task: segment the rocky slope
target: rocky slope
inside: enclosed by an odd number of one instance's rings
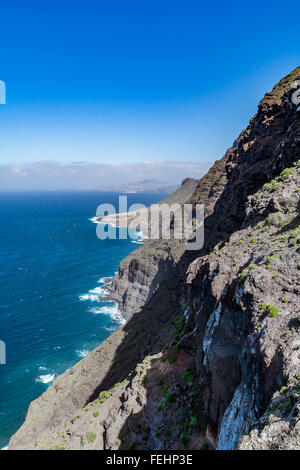
[[[222,160],[218,161],[199,183],[191,199],[193,203],[206,203],[206,239],[204,248],[199,252],[187,252],[170,241],[164,246],[159,242],[153,242],[131,255],[124,270],[124,283],[118,294],[128,322],[97,349],[58,379],[41,397],[31,404],[26,421],[10,442],[9,449],[184,449],[299,449],[300,373],[300,215],[300,114],[292,100],[293,83],[300,75],[300,67],[280,82],[259,103],[258,111]],[[135,293],[144,286],[139,298]]]
[[[176,267],[182,256],[185,250],[185,242],[178,240],[166,240],[160,239],[147,244],[131,254],[120,263],[119,271],[109,288],[110,294],[110,298],[118,302],[120,308],[124,316],[128,320],[141,307],[147,303],[159,285],[164,281],[171,278],[176,271]],[[191,204],[201,201],[205,206],[206,215],[211,214],[218,196],[222,193],[226,180],[224,173],[226,158],[216,162],[206,175],[202,178],[198,184],[195,184],[195,180],[189,178],[183,181],[181,188],[164,200],[161,204],[167,204],[169,205],[186,203]]]

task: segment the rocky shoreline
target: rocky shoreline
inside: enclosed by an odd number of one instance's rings
[[[258,111],[223,158],[215,163],[206,175],[200,180],[188,202],[205,204],[205,246],[197,252],[186,252],[185,244],[171,240],[151,241],[131,254],[121,262],[119,271],[109,287],[111,298],[117,301],[127,323],[85,358],[57,379],[47,391],[30,405],[25,422],[11,440],[8,449],[154,449],[203,449],[300,450],[300,328],[299,311],[300,281],[300,114],[292,101],[293,85],[300,75],[300,67],[281,80],[259,103]]]

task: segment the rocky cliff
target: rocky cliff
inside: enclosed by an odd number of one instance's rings
[[[141,306],[146,304],[158,286],[165,280],[172,276],[176,265],[185,249],[185,243],[178,240],[163,240],[157,236],[157,240],[146,244],[131,254],[120,263],[119,270],[111,285],[107,288],[110,293],[110,298],[118,302],[120,309],[127,321]],[[168,197],[161,201],[160,205],[167,205],[170,207],[177,204],[179,207],[185,203],[189,202],[197,186],[197,180],[190,178],[186,178],[182,183],[181,187]],[[147,227],[141,227],[143,234],[150,236],[148,228],[151,227],[151,214],[146,218]],[[108,217],[104,217],[103,220],[109,222]],[[126,213],[127,216],[132,213]]]
[[[56,380],[50,388],[30,406],[25,423],[11,440],[9,449],[253,449],[299,449],[300,373],[300,316],[299,307],[300,281],[300,113],[293,101],[293,84],[300,75],[300,67],[282,80],[260,101],[257,113],[226,154],[199,183],[191,199],[193,203],[205,203],[205,245],[200,252],[190,252],[172,242],[153,242],[129,256],[120,268],[119,278],[125,277],[118,294],[128,321],[124,326],[78,364]]]

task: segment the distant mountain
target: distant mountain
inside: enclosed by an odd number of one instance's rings
[[[99,191],[103,191],[107,192],[108,191],[126,193],[141,193],[148,192],[155,193],[170,194],[175,191],[180,187],[180,184],[170,184],[160,180],[154,179],[146,179],[141,181],[133,183],[124,184],[118,185],[111,187],[102,187],[98,188]]]
[[[162,224],[167,227],[170,223],[170,220],[163,221],[159,224],[152,223],[153,211],[161,211],[160,206],[165,205],[173,206],[173,205],[177,204],[176,213],[181,212],[181,205],[185,204],[192,196],[198,184],[198,180],[191,178],[185,178],[179,188],[166,197],[156,205],[155,204],[156,210],[153,206],[129,212],[125,212],[118,214],[112,214],[103,216],[98,218],[98,222],[109,224],[120,227],[128,227],[134,221],[139,222],[139,227],[143,235],[148,239],[158,239]]]

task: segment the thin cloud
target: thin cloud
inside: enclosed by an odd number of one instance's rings
[[[75,162],[71,164],[63,164],[53,161],[42,161],[37,163],[22,165],[0,165],[0,188],[3,190],[63,190],[68,189],[81,190],[113,188],[120,185],[137,183],[143,180],[157,180],[164,184],[178,184],[187,176],[196,178],[200,178],[210,167],[211,163],[195,162],[180,162],[176,161],[158,162],[154,162],[148,161],[140,163],[120,163],[116,162],[108,164],[102,164],[83,162]]]

